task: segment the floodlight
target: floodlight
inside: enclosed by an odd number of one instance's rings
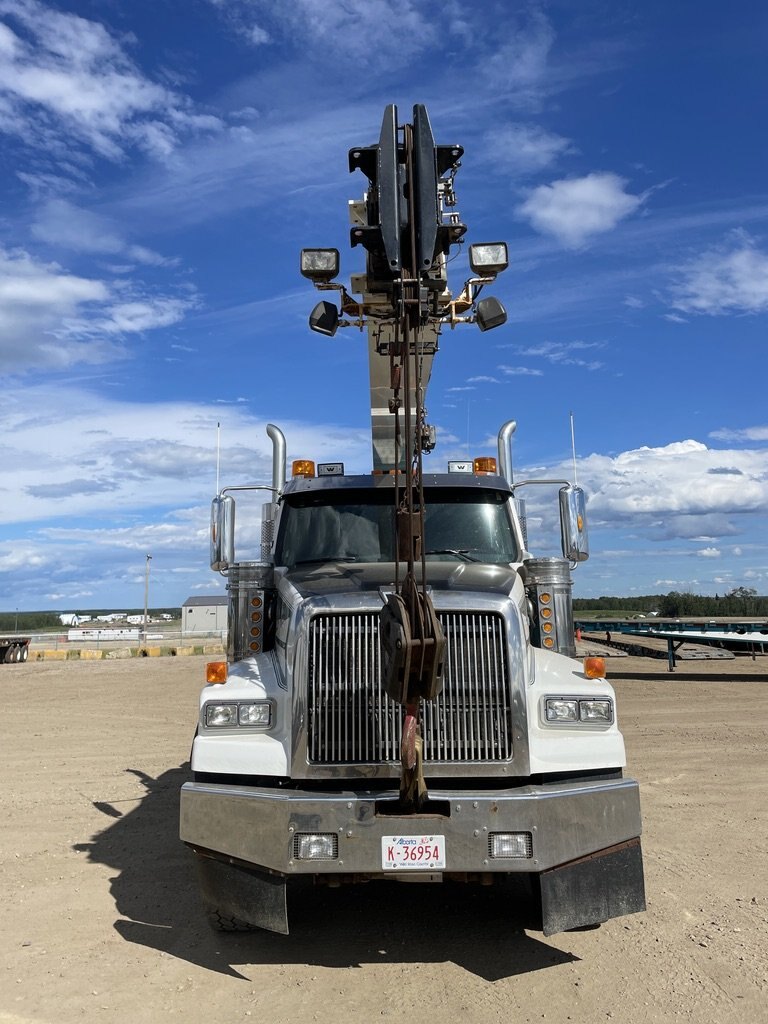
[[[339,249],[312,249],[301,249],[300,271],[302,275],[314,282],[328,282],[337,276],[339,272]]]
[[[469,246],[469,260],[470,266],[474,273],[484,276],[495,276],[505,270],[508,266],[508,257],[507,244],[503,242],[476,244]]]

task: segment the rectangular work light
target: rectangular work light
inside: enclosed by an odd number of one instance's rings
[[[496,242],[492,243],[477,244],[469,246],[469,258],[470,266],[474,273],[484,276],[494,276],[508,268],[508,251],[506,242]]]
[[[300,266],[301,274],[313,281],[324,282],[330,281],[339,274],[339,249],[301,249],[301,255]]]

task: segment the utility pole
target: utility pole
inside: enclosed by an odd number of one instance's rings
[[[150,570],[150,564],[152,557],[150,554],[146,554],[145,577],[144,609],[143,624],[143,643],[146,647],[147,635],[148,611],[149,578]]]

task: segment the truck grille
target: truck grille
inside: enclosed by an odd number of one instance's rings
[[[377,612],[319,615],[310,622],[308,701],[308,759],[312,764],[368,764],[398,761],[403,709],[383,692],[380,677],[379,617]],[[512,724],[510,684],[503,619],[499,614],[474,612],[438,612],[447,641],[443,690],[435,701],[421,703],[425,762],[501,762],[512,757]]]

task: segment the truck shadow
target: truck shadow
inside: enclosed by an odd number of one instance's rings
[[[341,968],[359,967],[366,963],[439,963],[451,961],[489,982],[577,960],[574,955],[526,934],[535,914],[525,885],[496,887],[378,883],[332,888],[311,886],[289,893],[290,936],[266,933],[222,934],[209,929],[198,895],[193,856],[178,839],[178,806],[180,785],[190,777],[187,764],[154,778],[137,769],[125,769],[140,779],[147,791],[137,807],[125,814],[107,803],[94,804],[110,820],[103,830],[75,848],[88,854],[89,860],[117,871],[110,884],[118,915],[114,927],[126,941],[153,948],[193,964],[233,977],[247,978],[235,965],[294,964]]]

